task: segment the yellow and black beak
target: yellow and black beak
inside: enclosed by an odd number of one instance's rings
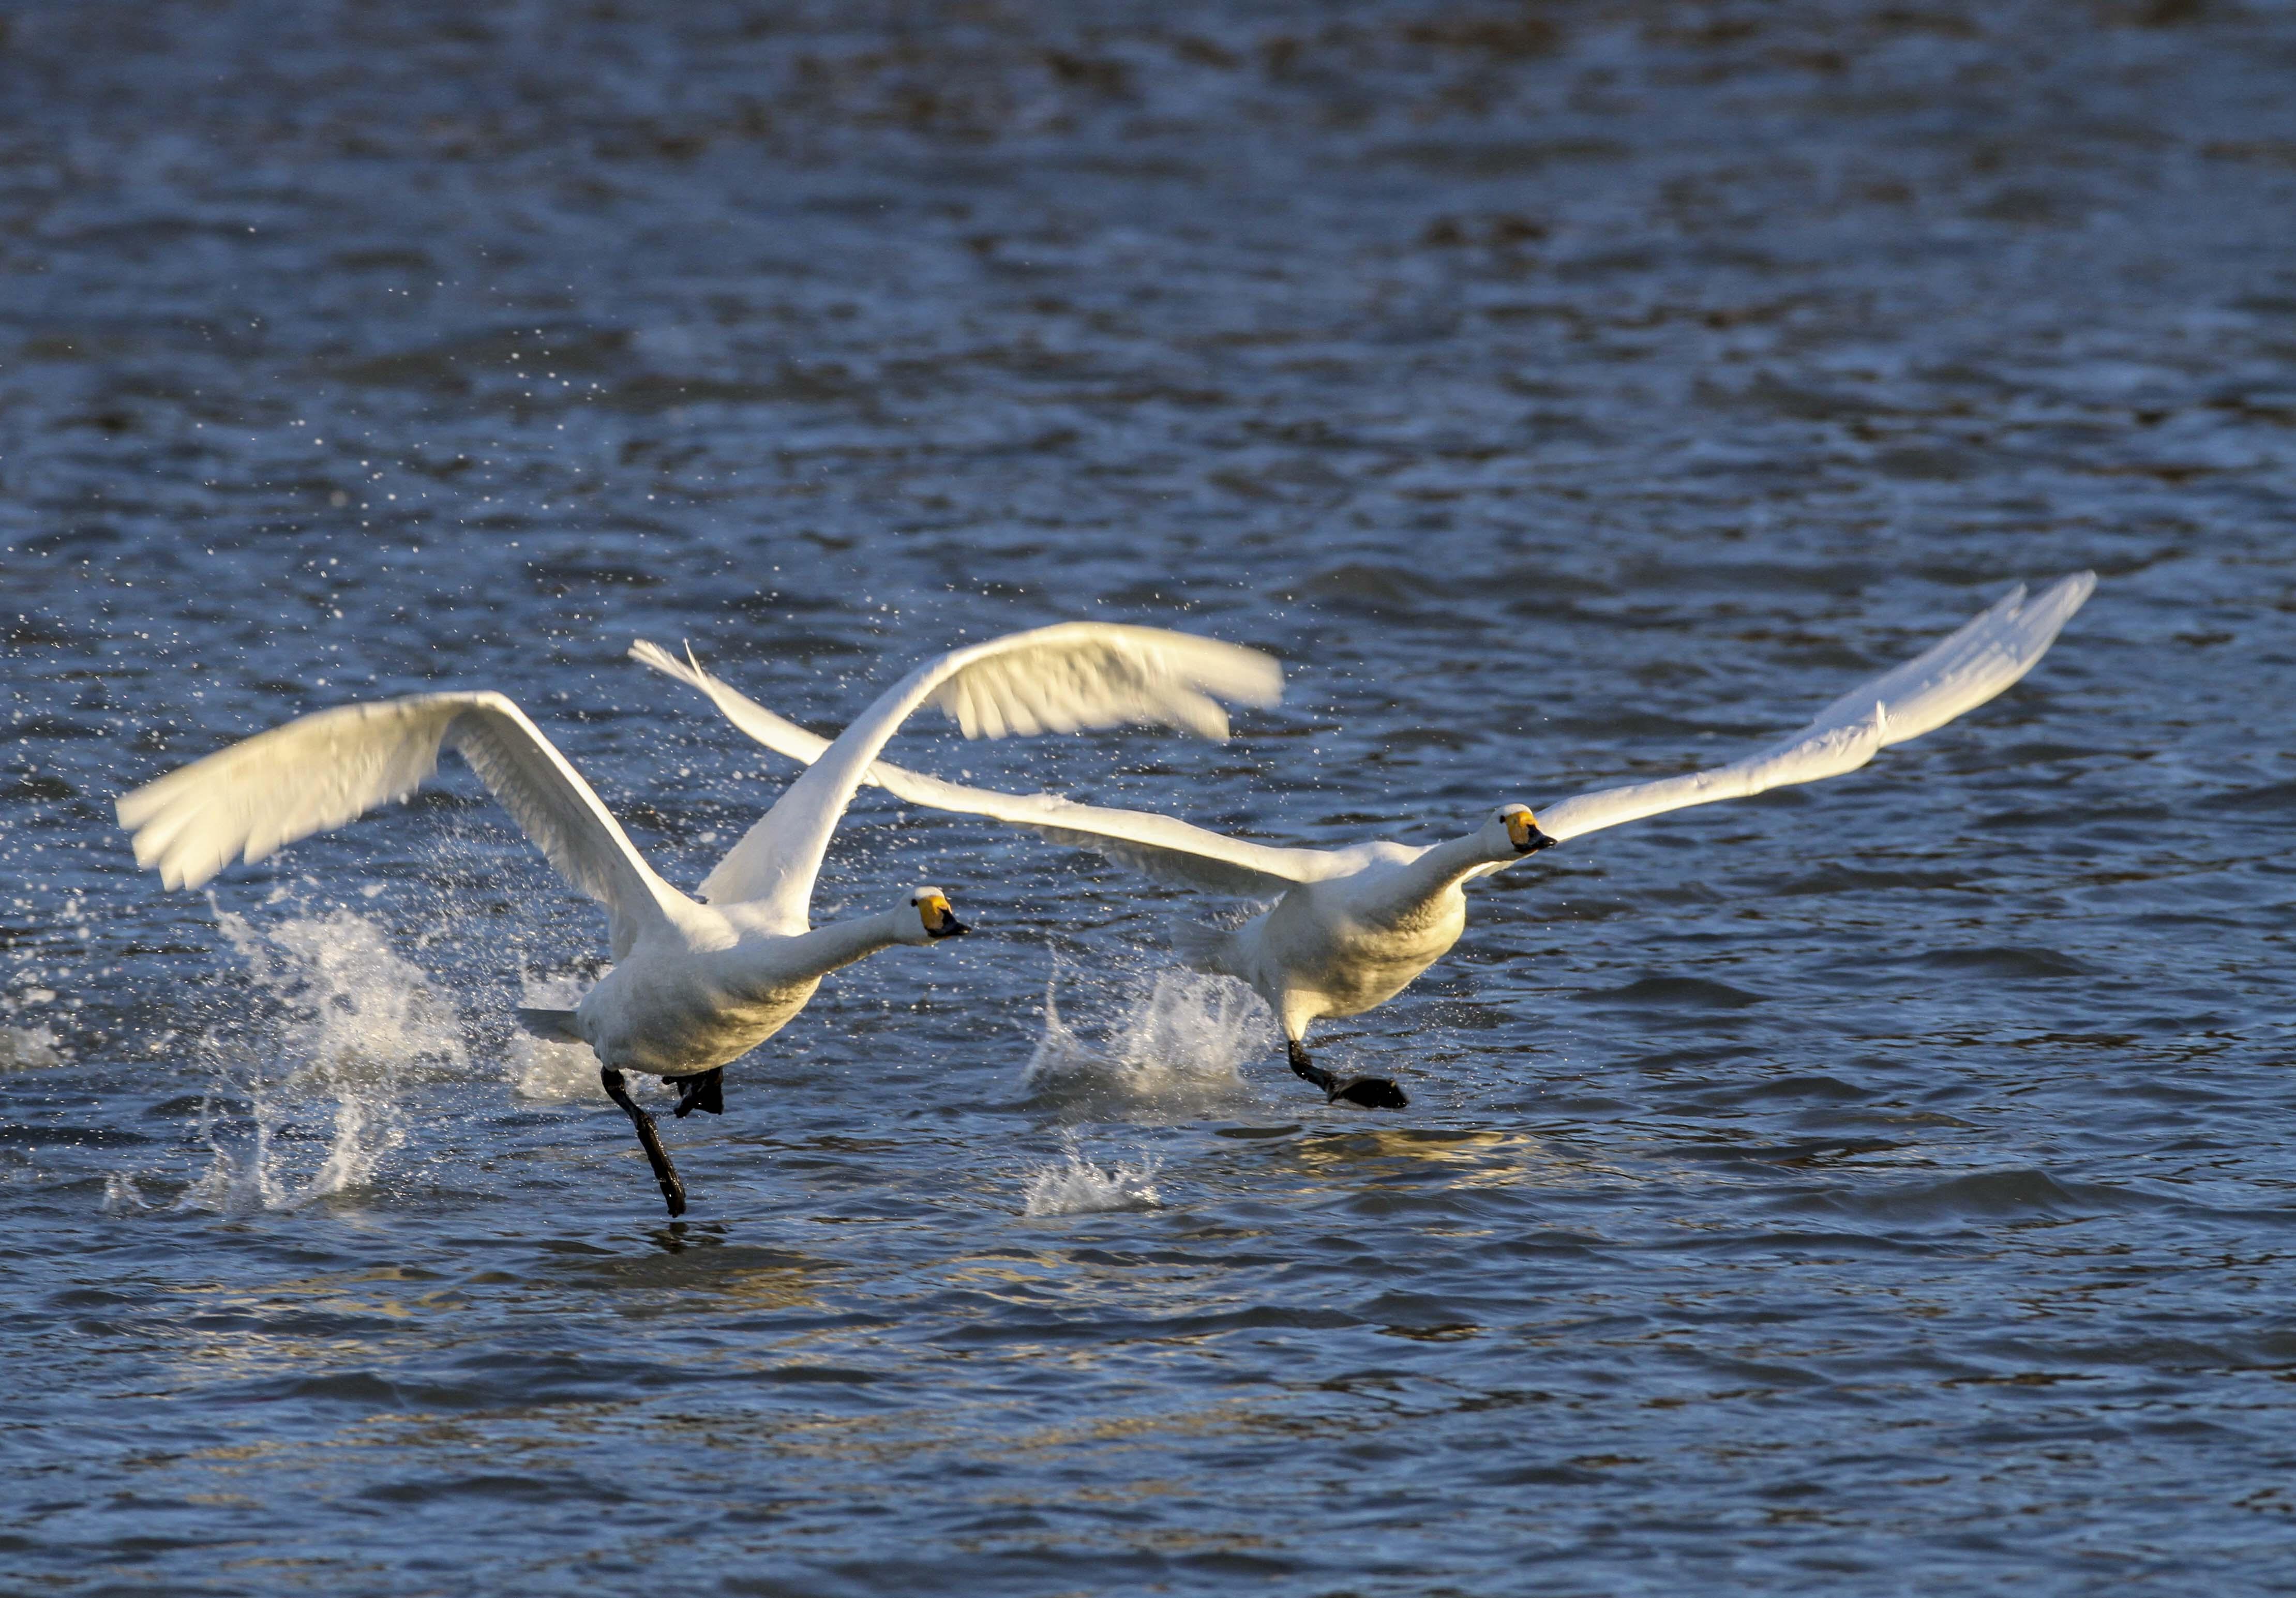
[[[1543,832],[1537,827],[1533,813],[1526,808],[1509,812],[1505,818],[1510,838],[1518,855],[1527,855],[1555,845],[1559,840]]]
[[[972,930],[955,917],[949,901],[944,895],[935,894],[922,898],[917,902],[924,929],[931,937],[939,938],[966,934]]]

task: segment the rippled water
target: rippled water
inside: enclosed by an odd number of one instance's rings
[[[19,7],[0,42],[0,592],[11,733],[0,758],[0,1176],[10,1384],[0,1548],[20,1591],[1387,1594],[2289,1590],[2296,1537],[2288,992],[2296,457],[2296,20],[2217,0],[2018,5],[791,6],[218,4]],[[600,969],[603,932],[458,768],[424,798],[186,895],[135,871],[109,807],[122,788],[304,709],[437,685],[500,687],[532,710],[674,880],[694,881],[787,774],[621,651],[681,637],[767,703],[833,728],[909,660],[961,637],[1084,614],[1181,625],[1278,651],[1292,695],[1219,749],[1138,733],[988,748],[921,722],[894,753],[925,768],[1164,807],[1279,841],[1431,838],[1618,776],[1669,772],[1778,729],[2025,578],[2092,567],[2104,582],[2039,671],[1996,704],[1843,780],[1592,836],[1479,889],[1461,948],[1395,1004],[1325,1033],[1326,1062],[1403,1080],[1406,1114],[1327,1110],[1284,1071],[1257,1002],[1170,966],[1164,924],[1225,908],[975,824],[862,800],[823,882],[830,914],[934,880],[985,935],[856,966],[729,1080],[725,1119],[670,1129],[695,1207],[673,1226],[582,1055],[513,1034],[512,1005],[567,1001]]]

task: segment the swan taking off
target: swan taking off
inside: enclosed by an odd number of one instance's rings
[[[168,888],[199,888],[238,857],[250,862],[413,792],[436,769],[441,747],[454,747],[568,882],[606,907],[614,967],[570,1012],[520,1010],[520,1021],[538,1035],[591,1046],[606,1091],[631,1119],[673,1217],[685,1210],[685,1192],[650,1116],[627,1093],[625,1070],[659,1075],[681,1089],[676,1113],[722,1110],[721,1068],[781,1029],[807,1004],[824,974],[894,944],[922,945],[966,931],[939,888],[916,887],[888,911],[812,928],[809,904],[825,849],[858,783],[896,728],[927,702],[955,718],[967,736],[994,737],[1152,722],[1224,739],[1228,723],[1217,698],[1266,706],[1281,697],[1281,668],[1258,651],[1160,629],[1071,622],[952,650],[917,668],[882,694],[832,743],[815,739],[810,765],[706,878],[698,902],[658,877],[584,780],[511,700],[496,692],[430,693],[316,712],[226,748],[131,791],[116,803],[139,865],[158,867]]]
[[[1379,1077],[1340,1079],[1314,1064],[1303,1044],[1313,1020],[1364,1012],[1392,997],[1452,947],[1464,930],[1464,884],[1564,840],[1648,815],[1843,774],[1866,764],[1879,750],[1924,733],[1988,701],[2026,675],[2095,588],[2094,573],[2064,577],[2030,598],[2022,586],[1923,654],[1836,699],[1800,732],[1734,762],[1707,770],[1580,794],[1539,812],[1510,803],[1467,835],[1431,847],[1374,840],[1336,850],[1278,848],[1226,837],[1159,814],[1080,805],[1050,794],[1016,795],[952,783],[880,762],[865,776],[910,803],[1011,822],[1175,883],[1276,901],[1235,929],[1180,928],[1182,952],[1194,965],[1245,981],[1271,1005],[1283,1028],[1292,1069],[1337,1101],[1368,1108],[1403,1108],[1406,1098],[1395,1084]],[[833,746],[743,696],[700,668],[641,641],[630,652],[643,662],[702,690],[735,725],[760,743],[802,762],[819,759]]]

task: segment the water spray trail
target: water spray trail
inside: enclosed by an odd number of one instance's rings
[[[405,1093],[418,1079],[465,1073],[470,1063],[458,1010],[418,969],[390,947],[381,923],[348,910],[285,920],[260,930],[245,917],[217,910],[218,926],[247,964],[263,1009],[241,1037],[209,1042],[219,1091],[202,1105],[201,1130],[214,1155],[209,1171],[184,1193],[183,1206],[227,1212],[293,1207],[370,1184],[385,1159],[407,1141]],[[300,1176],[295,1153],[316,1111],[328,1118],[325,1153],[308,1176]],[[247,1104],[248,1130],[230,1136],[218,1098]]]
[[[561,1104],[587,1101],[605,1102],[596,1056],[588,1046],[536,1038],[521,1029],[512,1034],[508,1051],[509,1076],[514,1090],[521,1098],[545,1103]],[[521,1006],[570,1010],[575,1007],[590,984],[569,973],[537,975],[529,972],[521,975]]]
[[[1024,1070],[1024,1085],[1031,1093],[1082,1095],[1114,1094],[1133,1101],[1193,1101],[1228,1096],[1245,1091],[1241,1067],[1268,1047],[1269,1020],[1265,1006],[1247,988],[1225,978],[1166,968],[1123,995],[1098,1039],[1087,1039],[1065,1023],[1056,1000],[1057,977],[1047,984],[1041,1034]]]
[[[1036,1217],[1159,1209],[1162,1199],[1154,1181],[1160,1166],[1153,1155],[1145,1156],[1139,1163],[1098,1167],[1085,1158],[1075,1142],[1070,1139],[1060,1162],[1040,1168],[1030,1177],[1025,1192],[1024,1214]]]

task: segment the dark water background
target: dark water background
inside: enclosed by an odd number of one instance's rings
[[[2288,1010],[2296,605],[2296,14],[2235,4],[892,5],[139,3],[16,5],[0,38],[0,612],[10,731],[0,754],[0,1073],[1,1586],[24,1593],[2038,1593],[2296,1591],[2296,1228]],[[1258,641],[1291,663],[1292,698],[1220,749],[1139,733],[984,748],[921,720],[894,752],[929,768],[1166,807],[1278,840],[1431,840],[1616,776],[1670,772],[1778,729],[2025,578],[2087,567],[2104,581],[2052,657],[2006,699],[1841,781],[1594,836],[1480,889],[1460,950],[1397,1004],[1329,1032],[1328,1063],[1398,1075],[1414,1102],[1390,1119],[1326,1110],[1281,1069],[1264,1012],[1164,967],[1162,922],[1213,909],[1037,843],[865,799],[832,856],[820,908],[871,910],[916,880],[944,882],[984,936],[855,967],[731,1080],[727,1117],[671,1132],[696,1205],[673,1227],[580,1058],[511,1037],[508,1007],[595,972],[603,933],[458,768],[430,796],[186,895],[135,871],[109,807],[123,787],[305,709],[440,685],[499,687],[530,709],[676,881],[693,882],[787,774],[620,654],[634,635],[695,644],[767,703],[832,729],[910,660],[966,635],[1091,614]]]

